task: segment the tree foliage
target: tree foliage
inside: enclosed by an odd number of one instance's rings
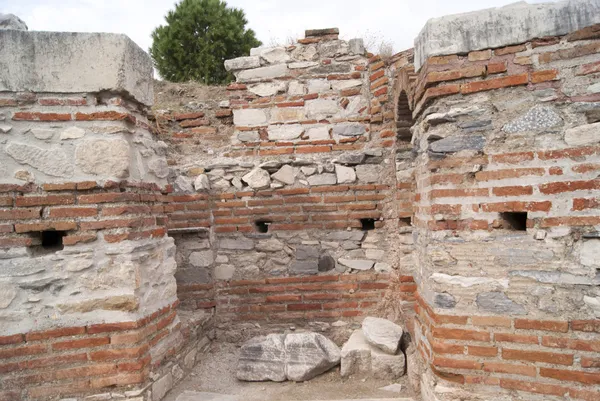
[[[251,48],[259,46],[263,43],[256,39],[254,31],[245,27],[247,23],[243,10],[228,7],[226,2],[218,0],[182,0],[165,16],[166,24],[159,26],[152,33],[153,44],[149,51],[160,77],[172,82],[197,81],[207,84],[219,84],[229,82],[232,77],[224,68],[224,60],[248,55]]]

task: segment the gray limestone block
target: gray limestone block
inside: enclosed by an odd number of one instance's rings
[[[488,292],[478,294],[476,301],[479,310],[485,312],[497,314],[518,315],[526,314],[525,308],[521,305],[514,302],[503,292]]]
[[[436,293],[435,296],[434,300],[435,306],[440,308],[447,309],[451,309],[455,307],[456,305],[456,301],[454,297],[450,294],[446,293]]]
[[[298,275],[307,275],[305,274],[311,275],[318,274],[319,271],[318,266],[318,259],[313,259],[311,260],[296,260],[291,263],[290,268],[290,273]]]
[[[51,176],[68,178],[74,176],[74,167],[66,153],[60,148],[43,149],[35,146],[24,144],[11,142],[6,146],[5,150],[7,154],[19,163],[29,165],[43,173]]]
[[[350,54],[359,55],[363,55],[365,52],[365,47],[363,39],[359,38],[355,38],[357,39],[353,39],[349,40],[349,50]]]
[[[303,260],[318,259],[320,250],[319,246],[301,245],[296,247],[296,259],[299,260]]]
[[[404,354],[401,351],[398,355],[393,355],[383,352],[378,349],[372,348],[371,351],[371,370],[374,378],[392,380],[396,379],[404,375],[405,371],[406,362]]]
[[[0,30],[0,59],[5,67],[0,69],[0,91],[22,92],[20,91],[41,92],[72,93],[99,92],[108,90],[127,93],[144,105],[152,105],[154,100],[153,87],[153,66],[149,55],[125,35],[106,33],[80,33],[28,31],[12,30]]]
[[[337,183],[337,178],[335,174],[327,173],[323,173],[325,174],[321,174],[313,175],[307,178],[309,185],[314,186],[329,185],[333,185]]]
[[[290,380],[300,382],[309,380],[323,373],[339,364],[341,358],[339,348],[331,341],[322,335],[317,333],[306,332],[308,333],[276,334],[253,338],[244,344],[241,349],[236,375],[239,380],[250,381],[279,381]]]
[[[479,151],[482,150],[486,142],[486,138],[481,135],[457,135],[434,141],[436,142],[431,143],[429,147],[430,151],[437,153],[453,153],[465,150],[475,150]]]
[[[241,348],[236,373],[237,380],[250,381],[270,381],[281,382],[286,380],[285,363],[285,350],[284,343],[285,335],[272,334],[262,337],[256,337],[243,344]]]
[[[333,270],[336,266],[335,259],[332,257],[328,255],[324,255],[320,257],[319,256],[318,265],[318,271],[321,272],[327,272]]]
[[[226,71],[236,71],[240,70],[256,68],[261,66],[260,57],[256,56],[248,56],[244,57],[240,57],[233,59],[225,60],[224,64]]]

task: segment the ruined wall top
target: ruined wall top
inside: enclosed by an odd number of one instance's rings
[[[0,30],[0,91],[19,92],[85,93],[107,91],[124,92],[142,104],[149,105],[153,104],[153,69],[150,57],[130,39],[124,35],[103,33],[84,33],[40,32],[12,29]]]
[[[467,53],[471,51],[499,47],[526,42],[531,39],[552,36],[563,35],[600,22],[600,0],[569,0],[555,3],[531,4],[520,2],[503,7],[487,9],[478,11],[430,19],[415,40],[415,68],[418,70],[427,58],[433,56]]]

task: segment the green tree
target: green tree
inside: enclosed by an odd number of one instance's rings
[[[174,82],[197,81],[207,84],[220,84],[230,82],[232,77],[224,68],[224,60],[248,55],[251,48],[259,46],[263,43],[256,39],[254,30],[244,28],[247,23],[243,10],[228,7],[226,2],[218,0],[182,0],[165,16],[166,24],[159,26],[152,33],[153,44],[149,51],[158,72],[164,79]]]

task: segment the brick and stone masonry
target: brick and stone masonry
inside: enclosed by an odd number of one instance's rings
[[[151,63],[125,36],[106,35],[0,31],[0,55],[11,67],[0,72],[0,191],[0,399],[13,400],[103,395],[158,401],[192,367],[215,333],[223,341],[239,341],[256,333],[337,320],[359,320],[371,313],[402,321],[413,338],[407,353],[409,378],[424,400],[600,399],[599,185],[600,63],[600,7],[595,0],[582,0],[531,6],[522,4],[428,21],[412,48],[386,59],[366,53],[360,40],[340,41],[338,29],[312,30],[291,46],[253,49],[251,55],[225,63],[237,80],[227,87],[228,98],[213,99],[214,107],[189,102],[180,109],[147,111],[152,102]],[[78,49],[67,62],[57,45],[60,40]],[[25,69],[19,65],[22,59],[32,60]],[[49,48],[41,58],[35,49]]]
[[[149,57],[125,36],[105,34],[72,34],[0,30],[0,59],[6,61],[0,73],[0,333],[0,400],[43,399],[115,391],[114,397],[150,397],[151,390],[156,401],[164,395],[165,382],[174,383],[193,367],[197,353],[207,345],[212,322],[210,314],[177,313],[175,241],[167,236],[168,169],[165,154],[166,143],[154,140],[146,114],[153,101],[152,66]]]

